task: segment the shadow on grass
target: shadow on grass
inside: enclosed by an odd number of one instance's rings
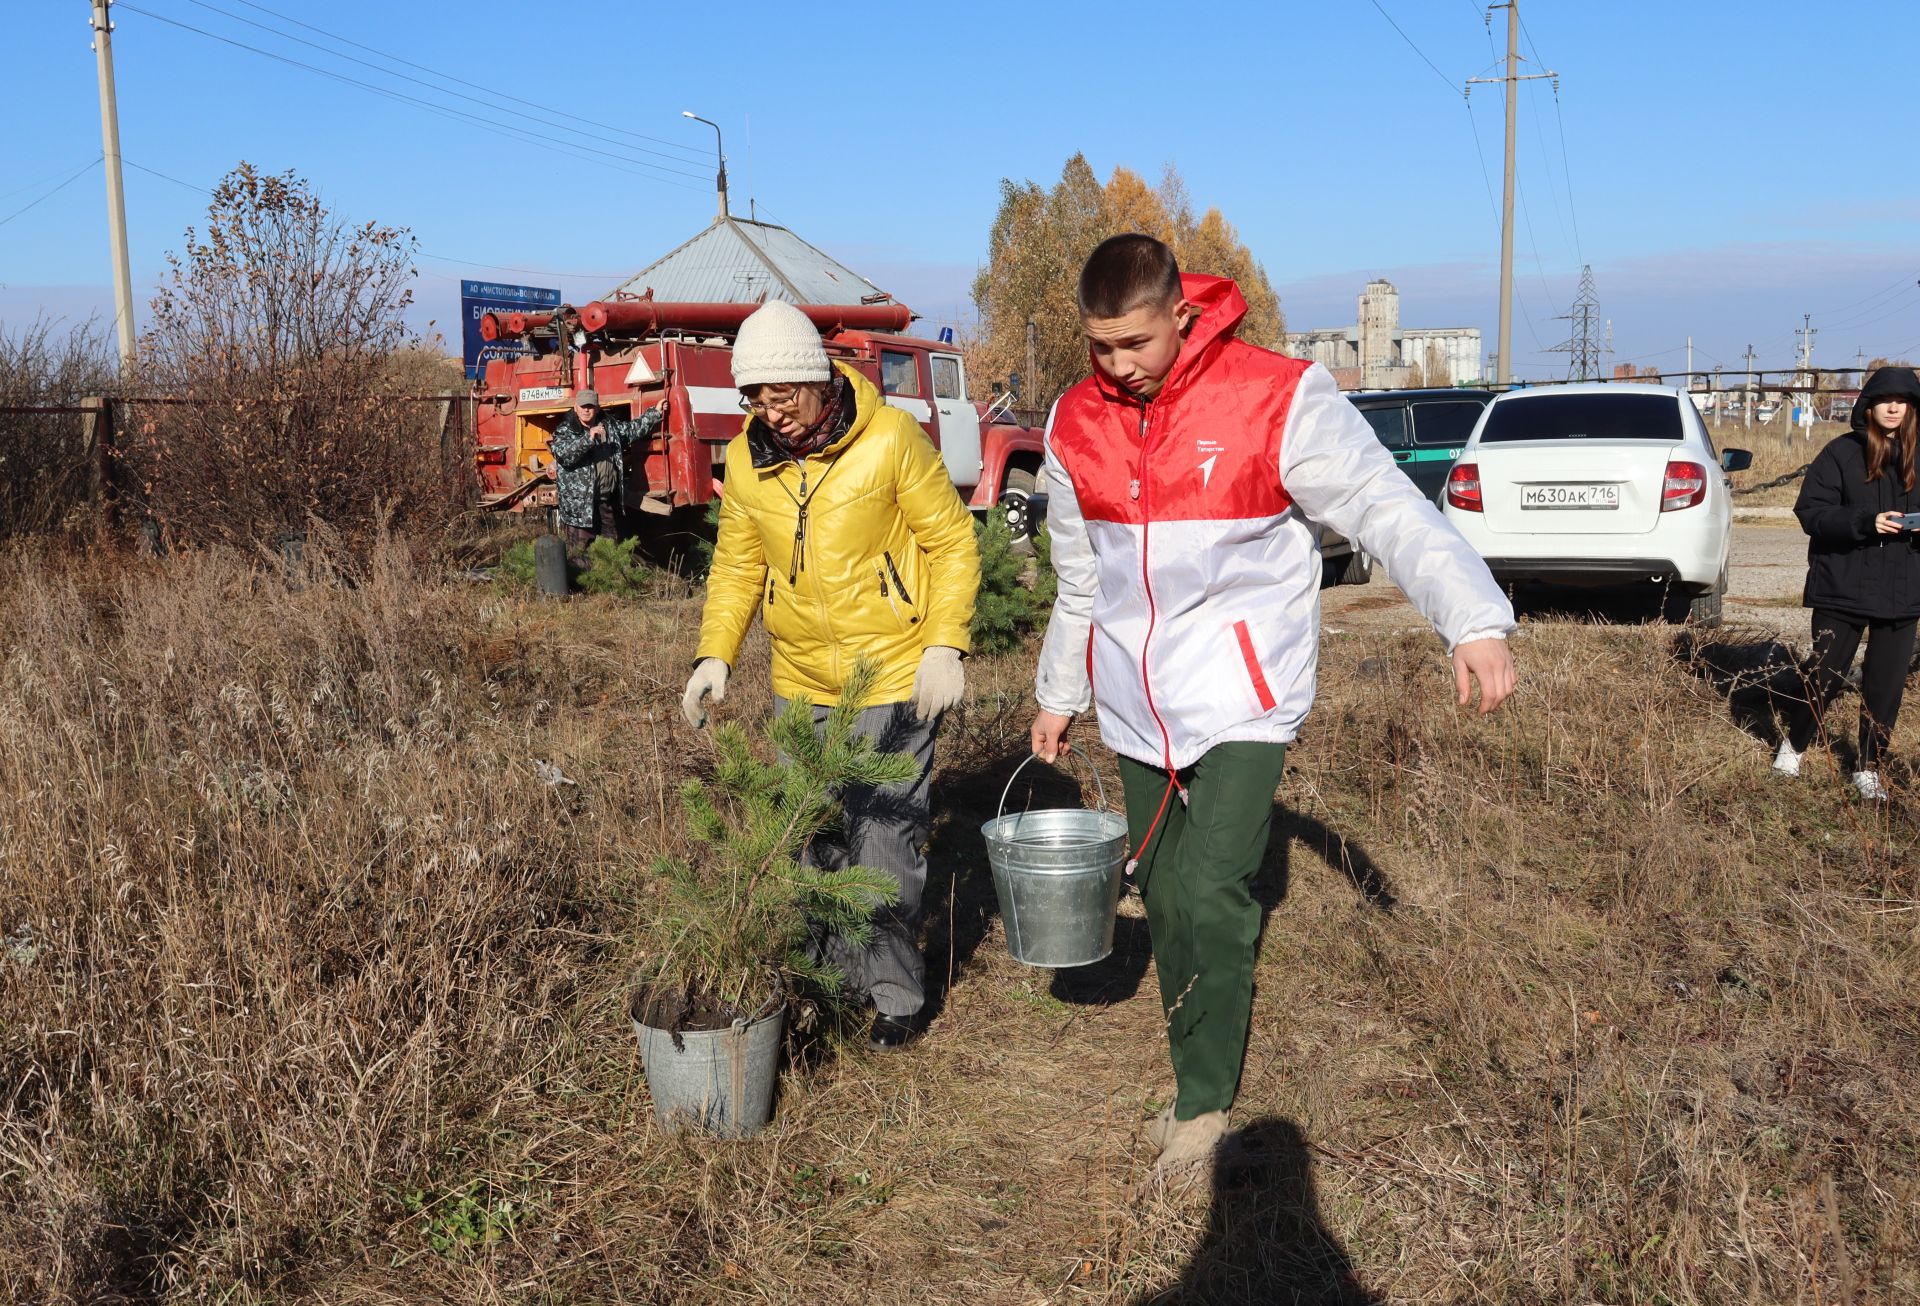
[[[1805,665],[1793,649],[1775,638],[1717,639],[1682,630],[1671,643],[1672,657],[1707,683],[1727,702],[1730,717],[1742,730],[1772,747],[1778,747],[1792,713],[1807,703],[1809,686]],[[1851,763],[1851,746],[1836,739],[1835,746],[1843,762]]]
[[[1557,585],[1535,582],[1511,584],[1510,596],[1517,617],[1535,620],[1560,620],[1596,625],[1639,625],[1656,624],[1663,620],[1664,588],[1647,585],[1608,587]]]
[[[929,852],[929,881],[925,897],[928,1021],[944,1010],[947,994],[991,931],[998,909],[981,825],[997,815],[1003,789],[1027,755],[1025,737],[1029,707],[1018,702],[996,712],[975,707],[942,744],[948,760],[935,779],[936,828]],[[1397,903],[1388,878],[1363,847],[1314,818],[1275,802],[1267,859],[1254,879],[1253,892],[1262,909],[1262,923],[1287,897],[1291,876],[1291,847],[1297,841],[1344,874],[1369,905],[1388,911]],[[1113,951],[1098,964],[1055,970],[1049,991],[1054,998],[1076,1005],[1101,1006],[1127,1001],[1137,995],[1153,959],[1147,921],[1124,913],[1116,919]],[[1084,766],[1031,766],[1022,771],[1007,800],[1009,811],[1092,806],[1095,800]],[[1110,755],[1098,748],[1093,758],[1111,778]],[[1106,789],[1111,803],[1118,804],[1119,787],[1109,777]]]
[[[990,932],[998,911],[982,826],[997,815],[1003,790],[1028,754],[1027,741],[1032,708],[1021,698],[997,706],[975,704],[953,718],[940,746],[946,761],[934,778],[934,832],[928,852],[928,882],[924,898],[927,1003],[924,1016],[929,1023],[943,1012],[950,986],[958,980]],[[1008,810],[1091,807],[1095,802],[1090,781],[1086,795],[1070,769],[1035,765],[1025,768],[1008,799]]]
[[[1256,1306],[1376,1306],[1383,1300],[1360,1285],[1348,1254],[1321,1217],[1307,1141],[1298,1126],[1285,1118],[1266,1116],[1230,1133],[1213,1168],[1211,1206],[1205,1236],[1176,1282],[1137,1297],[1134,1306]]]

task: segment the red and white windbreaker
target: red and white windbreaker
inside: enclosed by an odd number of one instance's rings
[[[1325,368],[1263,350],[1234,338],[1246,303],[1231,280],[1187,275],[1185,294],[1201,311],[1160,394],[1144,403],[1098,371],[1062,396],[1048,424],[1046,473],[1053,562],[1060,584],[1037,671],[1039,705],[1060,714],[1084,712],[1097,693],[1102,738],[1115,752],[1170,769],[1189,767],[1215,744],[1233,741],[1289,742],[1296,737],[1315,696],[1321,565],[1314,523],[1325,524],[1377,559],[1448,645],[1505,634],[1515,625],[1511,606],[1475,551],[1399,469]]]

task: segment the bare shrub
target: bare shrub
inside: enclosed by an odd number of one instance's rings
[[[248,543],[303,532],[310,517],[328,523],[353,540],[365,540],[387,505],[405,529],[436,528],[461,509],[466,499],[465,451],[447,438],[448,404],[410,393],[423,377],[419,343],[403,319],[411,300],[413,240],[405,230],[373,222],[351,224],[337,217],[291,172],[274,177],[243,163],[219,183],[209,207],[205,235],[189,229],[182,254],[170,255],[170,281],[153,303],[154,323],[143,339],[143,389],[167,397],[140,410],[120,450],[128,491],[180,541]]]
[[[49,530],[66,523],[96,499],[101,431],[86,414],[24,411],[32,409],[76,407],[115,388],[118,374],[106,334],[95,320],[72,326],[42,318],[12,333],[0,327],[0,536]]]

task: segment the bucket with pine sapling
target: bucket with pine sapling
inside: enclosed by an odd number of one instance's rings
[[[1098,807],[1028,810],[1007,814],[1006,801],[1020,773],[1037,755],[1023,761],[1006,784],[996,817],[981,826],[1009,951],[1016,961],[1037,967],[1065,968],[1095,964],[1112,953],[1118,902],[1124,889],[1128,831],[1125,817],[1107,809],[1104,784],[1090,759],[1086,763],[1095,778]]]

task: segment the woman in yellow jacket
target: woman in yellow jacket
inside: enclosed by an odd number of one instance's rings
[[[921,766],[910,784],[845,793],[845,829],[831,840],[816,840],[808,857],[819,866],[866,865],[897,877],[899,902],[877,913],[872,943],[863,948],[836,936],[822,938],[822,953],[877,1010],[867,1045],[881,1051],[902,1047],[919,1033],[925,968],[917,940],[930,820],[929,781],[940,716],[961,700],[979,566],[973,523],[939,456],[913,416],[886,405],[878,389],[850,366],[831,363],[817,330],[797,307],[778,301],[765,304],[742,324],[731,363],[749,420],[727,449],[722,505],[695,666],[682,708],[695,729],[706,723],[706,699],[720,700],[754,612],[760,609],[772,641],[772,678],[777,707],[804,694],[822,720],[859,658],[868,658],[880,671],[858,727],[890,752],[911,753]]]

